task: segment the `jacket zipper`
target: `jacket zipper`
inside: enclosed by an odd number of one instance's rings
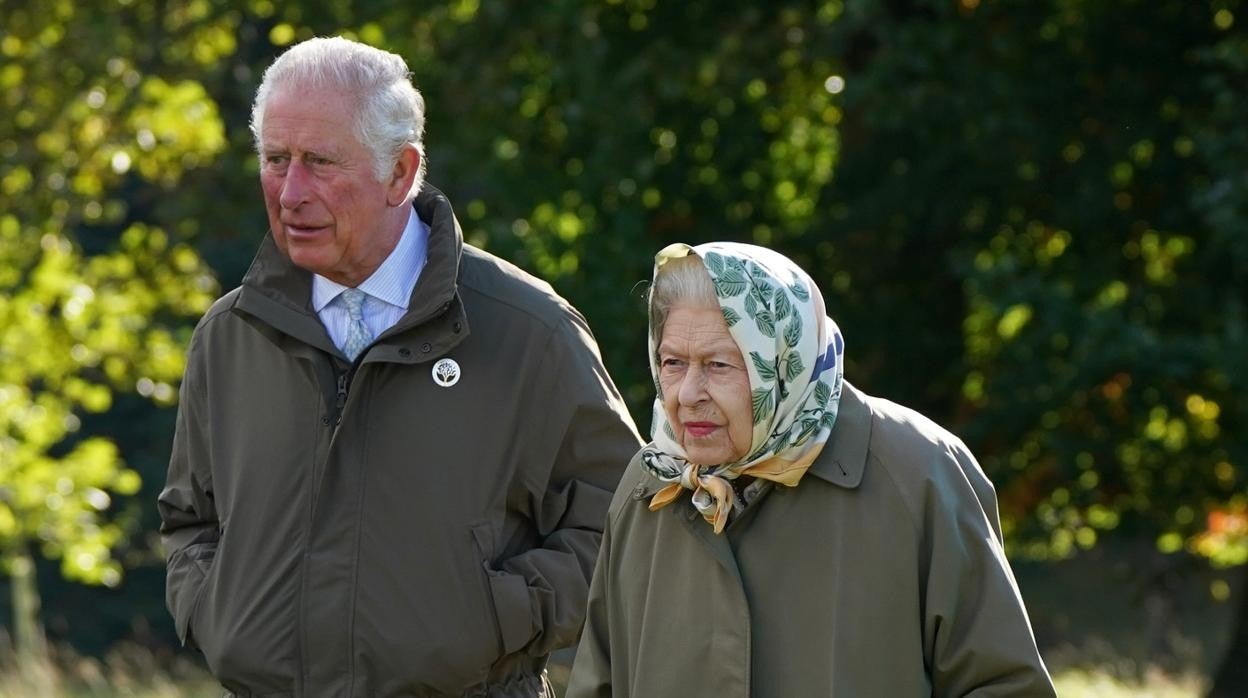
[[[340,426],[348,395],[349,385],[354,367],[339,374],[330,360],[330,374],[335,379],[335,393],[333,403],[333,413],[325,422],[332,430],[326,449],[331,448]],[[307,589],[308,579],[306,572],[302,575],[300,594],[300,610],[297,618],[299,650],[300,654],[299,681],[300,687],[306,687],[310,679],[308,672],[309,660],[307,644],[305,640],[304,611],[307,601]],[[309,504],[315,510],[315,499]],[[312,525],[310,512],[308,526]],[[328,458],[328,453],[324,456]]]
[[[350,370],[338,376],[337,381],[337,390],[335,404],[335,420],[334,425],[336,430],[337,426],[341,423],[343,410],[345,406],[348,394],[348,387],[350,375]]]

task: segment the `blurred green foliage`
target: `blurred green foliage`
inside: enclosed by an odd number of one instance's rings
[[[82,415],[109,411],[115,391],[137,392],[165,406],[174,403],[189,323],[208,306],[217,291],[215,279],[189,243],[171,241],[163,231],[129,215],[126,185],[176,187],[182,169],[210,159],[225,145],[215,104],[197,82],[168,83],[159,76],[139,75],[127,56],[103,55],[101,27],[82,23],[72,2],[50,2],[6,13],[0,47],[6,60],[0,75],[7,118],[0,123],[0,147],[5,163],[0,183],[6,202],[0,217],[0,460],[0,568],[24,564],[32,546],[44,557],[59,559],[65,577],[93,584],[119,585],[122,569],[113,554],[131,532],[119,524],[113,497],[131,497],[141,490],[140,474],[125,466],[117,445],[107,434],[82,430]]]
[[[77,535],[43,536],[50,494],[81,496],[68,510],[94,512],[97,530],[119,505],[137,484],[118,459],[135,451],[142,483],[136,526],[150,530],[169,436],[161,412],[110,409],[110,398],[134,390],[165,404],[171,399],[189,323],[216,290],[205,260],[226,288],[237,282],[265,230],[246,121],[260,71],[288,44],[315,35],[345,34],[401,53],[427,97],[429,180],[451,196],[468,238],[547,279],[584,311],[643,430],[652,389],[646,370],[642,292],[654,252],[672,241],[740,240],[774,247],[799,261],[814,275],[847,339],[848,378],[868,391],[916,406],[965,438],[997,485],[1011,552],[1035,558],[1065,557],[1110,535],[1149,536],[1163,553],[1189,549],[1230,565],[1248,559],[1248,538],[1223,525],[1248,507],[1247,401],[1248,187],[1248,6],[1239,0],[1125,0],[1113,4],[1060,0],[840,0],[788,2],[613,0],[397,2],[206,0],[0,0],[0,146],[2,341],[0,345],[0,507],[23,501],[0,528],[37,536],[53,554]],[[94,551],[123,545],[115,532],[93,538]],[[162,428],[121,427],[122,414]],[[21,422],[42,404],[40,427]]]

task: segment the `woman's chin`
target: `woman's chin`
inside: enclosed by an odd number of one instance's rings
[[[707,446],[696,444],[685,444],[687,460],[691,463],[701,466],[716,465],[731,462],[735,459],[730,449],[719,446]]]

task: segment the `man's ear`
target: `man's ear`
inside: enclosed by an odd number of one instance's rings
[[[407,199],[420,166],[421,157],[415,146],[407,143],[399,155],[387,181],[387,203],[392,206],[402,205]]]

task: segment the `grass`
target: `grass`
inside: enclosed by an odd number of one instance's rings
[[[39,672],[28,670],[24,673],[12,667],[0,673],[0,698],[27,698],[33,695],[50,695],[74,698],[218,698],[223,691],[198,664],[182,656],[157,657],[141,649],[131,648],[111,654],[104,660],[84,658],[61,659],[54,670]],[[1146,669],[1141,676],[1119,664],[1093,669],[1075,668],[1059,670],[1054,677],[1061,698],[1200,698],[1203,694],[1204,678],[1194,673],[1171,675],[1152,668]],[[566,672],[556,668],[551,677],[558,683]]]
[[[57,652],[50,663],[18,666],[7,662],[0,671],[0,698],[28,698],[32,696],[55,696],[59,698],[219,698],[224,692],[202,667],[202,663],[186,656],[163,653],[157,654],[139,646],[128,645],[115,650],[102,659],[78,656],[64,651]]]
[[[1062,698],[1201,698],[1224,647],[1236,601],[1244,595],[1240,572],[1199,569],[1159,570],[1150,551],[1106,547],[1067,562],[1038,564],[1016,563],[1014,567],[1046,660]],[[123,646],[102,659],[81,657],[62,651],[54,658],[54,668],[39,672],[0,663],[0,698],[56,697],[73,698],[217,698],[224,692],[206,673],[202,659],[191,653],[154,652],[134,646]],[[570,651],[555,655],[549,673],[558,690],[566,681]],[[1160,605],[1140,579],[1160,579],[1168,604]],[[1231,593],[1213,600],[1209,590],[1220,584]],[[0,661],[4,655],[4,642],[0,641]]]
[[[1071,669],[1057,674],[1054,678],[1060,698],[1201,698],[1204,693],[1204,681],[1202,677],[1192,674],[1173,676],[1153,670],[1146,671],[1144,679],[1122,679],[1105,670]]]

